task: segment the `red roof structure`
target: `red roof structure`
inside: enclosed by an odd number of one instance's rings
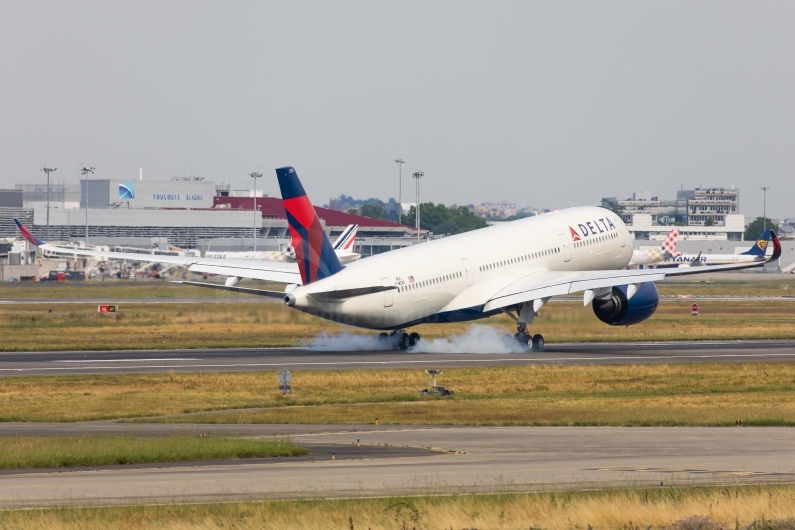
[[[352,224],[357,224],[361,227],[384,228],[399,228],[415,230],[411,227],[391,222],[314,206],[316,212],[319,218],[325,222],[327,226],[346,226]],[[282,199],[273,197],[258,197],[256,201],[258,210],[262,212],[263,219],[286,219]],[[215,196],[213,208],[224,208],[253,211],[255,198],[247,197]]]

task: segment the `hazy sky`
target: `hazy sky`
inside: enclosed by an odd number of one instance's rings
[[[1,188],[19,182],[43,182],[42,164],[59,167],[54,180],[76,182],[78,161],[96,166],[96,177],[134,179],[143,166],[145,179],[167,179],[189,167],[195,175],[248,188],[248,173],[260,167],[267,194],[278,195],[274,167],[294,165],[314,203],[320,204],[341,193],[362,197],[397,197],[397,157],[404,157],[404,201],[414,200],[411,172],[423,169],[422,198],[436,202],[473,203],[502,200],[549,208],[598,203],[602,196],[625,196],[645,188],[670,199],[681,186],[740,186],[743,214],[762,215],[762,185],[769,185],[768,215],[795,216],[795,159],[795,2],[475,2],[459,0],[448,2],[192,2],[5,2],[0,20],[0,120]]]

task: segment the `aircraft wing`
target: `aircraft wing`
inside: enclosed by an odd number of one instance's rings
[[[622,285],[630,285],[663,280],[666,277],[697,274],[743,269],[763,266],[765,262],[753,262],[755,263],[703,266],[692,268],[624,270],[594,271],[538,272],[524,277],[508,285],[490,297],[485,303],[482,311],[488,311],[516,305],[533,300]]]
[[[269,281],[292,284],[302,284],[301,275],[296,263],[266,261],[215,259],[192,257],[101,251],[60,247],[43,242],[37,238],[22,224],[15,220],[23,236],[32,244],[43,250],[68,255],[131,261],[159,263],[182,265],[192,272]]]

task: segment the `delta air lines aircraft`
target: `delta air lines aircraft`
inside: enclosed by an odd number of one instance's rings
[[[600,207],[577,207],[544,214],[410,246],[343,265],[337,256],[292,166],[276,169],[296,255],[296,263],[157,256],[157,261],[181,264],[193,272],[228,276],[225,284],[175,282],[281,298],[288,307],[352,326],[382,331],[380,338],[398,348],[408,349],[421,338],[409,328],[421,323],[468,322],[504,312],[517,322],[516,340],[540,352],[545,342],[540,334],[532,335],[528,327],[551,297],[581,292],[584,305],[591,305],[596,316],[607,325],[630,325],[644,321],[655,313],[659,299],[654,282],[669,276],[758,267],[765,262],[723,265],[706,265],[698,268],[625,270],[632,257],[632,236],[616,214]],[[38,240],[17,221],[24,238],[43,249],[94,257],[143,260],[146,256],[76,249],[62,249]],[[242,277],[288,284],[282,292],[236,286]],[[781,252],[774,235],[774,245]]]

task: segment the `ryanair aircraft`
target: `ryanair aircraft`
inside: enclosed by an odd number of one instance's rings
[[[776,258],[772,256],[779,256],[781,252],[781,244],[772,230],[766,230],[749,250],[736,254],[678,254],[659,263],[658,267],[694,267],[706,265],[712,265],[746,263],[760,262],[765,263]]]
[[[276,169],[296,255],[296,263],[157,256],[157,262],[180,264],[192,272],[228,276],[225,285],[197,282],[176,282],[280,298],[288,307],[323,318],[366,329],[382,330],[380,337],[397,348],[408,349],[421,338],[408,330],[417,324],[471,321],[504,312],[517,322],[516,340],[540,352],[545,342],[541,335],[528,330],[539,310],[554,296],[582,293],[584,305],[591,305],[596,316],[607,325],[624,326],[639,323],[654,315],[659,299],[654,282],[668,277],[762,266],[765,261],[724,265],[706,265],[695,268],[624,270],[632,258],[632,236],[616,214],[600,207],[574,207],[410,246],[343,265],[326,235],[293,167]],[[24,238],[43,249],[91,257],[144,260],[144,255],[60,248],[40,241],[17,221]],[[237,286],[243,278],[285,283],[285,291],[271,291]],[[769,259],[779,258],[775,252]]]

